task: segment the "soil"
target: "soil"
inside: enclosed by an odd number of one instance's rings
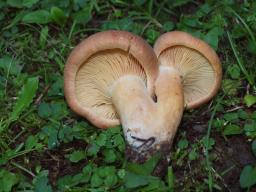
[[[240,174],[244,166],[248,164],[256,164],[256,159],[251,150],[251,145],[243,135],[232,136],[226,137],[222,136],[221,133],[216,131],[217,130],[212,129],[210,137],[215,140],[215,145],[213,149],[210,153],[210,155],[214,156],[214,160],[212,162],[213,167],[216,172],[215,176],[220,175],[215,182],[222,188],[221,191],[239,192],[243,191],[240,187],[239,180]],[[199,113],[192,117],[184,117],[180,126],[179,132],[186,132],[186,137],[188,141],[194,143],[199,141],[202,137],[206,135],[207,129],[207,124],[210,118],[210,113],[204,112],[198,112]],[[201,155],[198,160],[192,161],[190,165],[182,167],[176,166],[173,161],[174,173],[177,180],[184,181],[185,173],[189,173],[187,179],[203,181],[203,179],[207,177],[207,172],[203,168],[201,163],[204,159],[202,151],[200,153]],[[256,191],[256,186],[250,190],[252,191]],[[176,138],[175,143],[180,138]],[[184,186],[181,186],[181,191]],[[222,175],[225,171],[226,173]],[[198,115],[201,113],[202,115]]]

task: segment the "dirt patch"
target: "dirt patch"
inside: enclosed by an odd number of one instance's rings
[[[46,150],[41,154],[34,152],[30,157],[31,162],[33,162],[32,168],[36,166],[36,164],[40,164],[44,170],[48,170],[49,172],[49,181],[53,186],[57,186],[56,185],[58,178],[62,177],[66,175],[71,175],[79,173],[83,168],[86,164],[87,160],[86,159],[82,160],[78,163],[72,163],[64,156],[71,153],[74,149],[77,150],[84,150],[87,146],[87,144],[83,141],[79,141],[77,140],[66,144],[61,144],[60,147],[54,150]]]
[[[214,149],[210,151],[210,155],[214,156],[213,160],[211,160],[213,167],[216,172],[214,175],[216,180],[214,181],[221,187],[221,191],[225,191],[236,192],[243,191],[240,187],[239,180],[240,174],[244,166],[248,164],[256,164],[256,159],[252,153],[250,143],[247,141],[245,136],[243,135],[224,137],[220,133],[213,129],[212,128],[211,137],[215,140],[215,144]],[[192,188],[197,183],[204,182],[204,179],[207,178],[207,172],[202,164],[205,158],[202,151],[200,153],[199,159],[191,162],[183,167],[178,166],[173,162],[175,176],[178,181],[184,184],[180,189],[184,191],[184,185],[188,188]],[[188,141],[194,143],[199,141],[202,137],[206,135],[207,129],[207,125],[210,118],[210,113],[207,112],[202,115],[195,114],[192,118],[184,116],[182,122],[178,132],[182,132],[186,131],[186,137]],[[250,190],[252,191],[256,190],[256,187]],[[176,138],[176,142],[181,138]]]

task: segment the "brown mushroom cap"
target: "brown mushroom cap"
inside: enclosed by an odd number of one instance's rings
[[[158,58],[159,64],[163,66],[172,66],[176,68],[180,73],[183,83],[185,106],[190,109],[195,108],[204,103],[209,101],[217,92],[218,88],[220,87],[222,75],[221,63],[216,53],[208,44],[201,40],[187,33],[178,31],[166,33],[160,36],[154,46],[154,50]]]
[[[158,72],[157,60],[153,50],[143,39],[138,36],[128,32],[122,31],[106,31],[97,33],[84,40],[74,48],[69,57],[65,66],[64,75],[64,90],[67,102],[73,111],[86,118],[96,126],[102,128],[106,128],[120,124],[119,118],[111,101],[110,89],[113,83],[123,76],[128,75],[134,75],[140,77],[145,83],[150,95],[153,95],[154,87],[154,82],[157,76]]]

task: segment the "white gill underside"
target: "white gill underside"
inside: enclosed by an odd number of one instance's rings
[[[204,98],[206,96],[210,94],[209,90],[212,90],[216,80],[215,73],[211,65],[207,59],[201,54],[197,51],[183,46],[175,46],[166,50],[160,55],[159,60],[161,65],[173,66],[179,71],[181,75],[183,80],[184,96],[185,104],[186,104],[192,101],[196,101],[200,98]]]
[[[109,50],[100,52],[96,54],[91,57],[82,65],[77,73],[75,87],[76,95],[78,100],[83,107],[89,108],[100,117],[110,119],[117,119],[118,115],[115,111],[114,107],[111,100],[110,93],[110,87],[121,77],[128,75],[134,75],[140,77],[146,86],[146,75],[143,69],[137,60],[131,55],[124,51],[117,49],[114,50]]]

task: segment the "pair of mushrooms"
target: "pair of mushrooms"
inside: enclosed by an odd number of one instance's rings
[[[74,48],[67,61],[64,72],[64,88],[66,99],[69,105],[75,112],[89,120],[91,123],[100,128],[107,128],[122,124],[124,134],[129,148],[132,152],[128,154],[134,157],[128,157],[133,161],[144,161],[157,151],[169,150],[174,137],[183,114],[184,108],[190,109],[195,108],[208,101],[216,94],[221,82],[222,71],[220,62],[218,57],[214,50],[206,43],[184,32],[177,31],[166,33],[160,36],[152,49],[150,45],[140,37],[129,32],[121,31],[107,31],[97,33],[84,40]]]

